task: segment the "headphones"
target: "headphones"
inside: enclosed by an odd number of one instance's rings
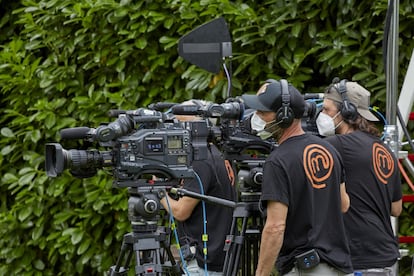
[[[292,123],[294,118],[294,114],[291,108],[290,107],[290,95],[288,87],[288,81],[285,79],[281,79],[279,83],[280,83],[281,89],[282,105],[276,112],[276,120],[281,128],[288,128]],[[270,79],[265,82],[269,83],[278,83],[276,80]]]
[[[347,80],[343,78],[340,82],[338,77],[334,78],[332,84],[333,86],[341,96],[343,102],[341,105],[341,109],[340,111],[343,118],[346,122],[354,121],[358,118],[358,114],[357,109],[355,105],[349,101],[347,94],[347,89],[346,84]]]

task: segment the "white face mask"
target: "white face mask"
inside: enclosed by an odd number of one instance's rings
[[[251,128],[257,132],[257,136],[258,136],[263,140],[269,139],[270,138],[274,135],[276,131],[274,132],[270,132],[266,130],[265,130],[267,125],[270,125],[274,123],[274,121],[268,123],[262,119],[260,118],[262,117],[258,116],[256,112],[252,115],[251,120]]]
[[[342,122],[342,121],[336,126],[335,127],[334,119],[341,113],[339,112],[332,118],[328,115],[322,112],[320,112],[316,120],[316,124],[318,129],[319,134],[323,136],[331,136],[335,135],[335,130]]]
[[[266,123],[260,116],[259,117],[255,111],[252,117],[251,118],[251,122],[250,120],[251,125],[251,129],[254,130],[259,133],[263,131],[264,131],[265,125],[266,127]]]

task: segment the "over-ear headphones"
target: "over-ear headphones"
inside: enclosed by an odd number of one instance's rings
[[[338,79],[337,77],[333,79],[333,86],[341,96],[342,99],[341,110],[340,110],[342,118],[347,122],[356,120],[358,118],[358,114],[356,106],[351,102],[349,100],[347,94],[347,89],[346,84],[347,80],[343,79],[339,81],[339,77]]]
[[[286,79],[281,79],[280,82],[281,87],[282,105],[276,112],[276,118],[277,122],[281,122],[278,124],[283,128],[288,128],[292,123],[294,118],[294,114],[291,108],[290,107],[290,95],[288,87],[288,83]]]

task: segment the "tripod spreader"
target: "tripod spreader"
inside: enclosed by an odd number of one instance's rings
[[[181,197],[183,196],[187,196],[205,201],[205,202],[219,205],[231,208],[235,208],[237,204],[237,203],[230,200],[228,200],[216,197],[208,196],[196,193],[197,192],[192,192],[182,188],[171,188],[169,193],[175,194]]]

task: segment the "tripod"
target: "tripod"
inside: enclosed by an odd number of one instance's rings
[[[257,201],[253,202],[241,202],[237,203],[233,215],[231,230],[230,234],[226,238],[224,249],[226,252],[223,275],[228,276],[235,276],[238,272],[240,259],[241,261],[241,275],[246,276],[255,275],[256,265],[258,261],[259,248],[262,226],[263,228],[263,220],[260,213]],[[239,222],[241,222],[241,228],[239,231]]]
[[[157,192],[149,191],[142,193],[139,192],[139,188],[129,188],[131,196],[128,201],[128,216],[131,222],[132,228],[132,232],[124,235],[120,253],[115,265],[111,266],[109,273],[110,276],[127,276],[131,261],[135,254],[136,267],[135,268],[135,275],[148,275],[152,276],[171,275],[182,275],[179,264],[176,263],[170,248],[170,237],[171,229],[163,226],[158,226],[157,221],[159,217],[158,213],[160,205]]]

